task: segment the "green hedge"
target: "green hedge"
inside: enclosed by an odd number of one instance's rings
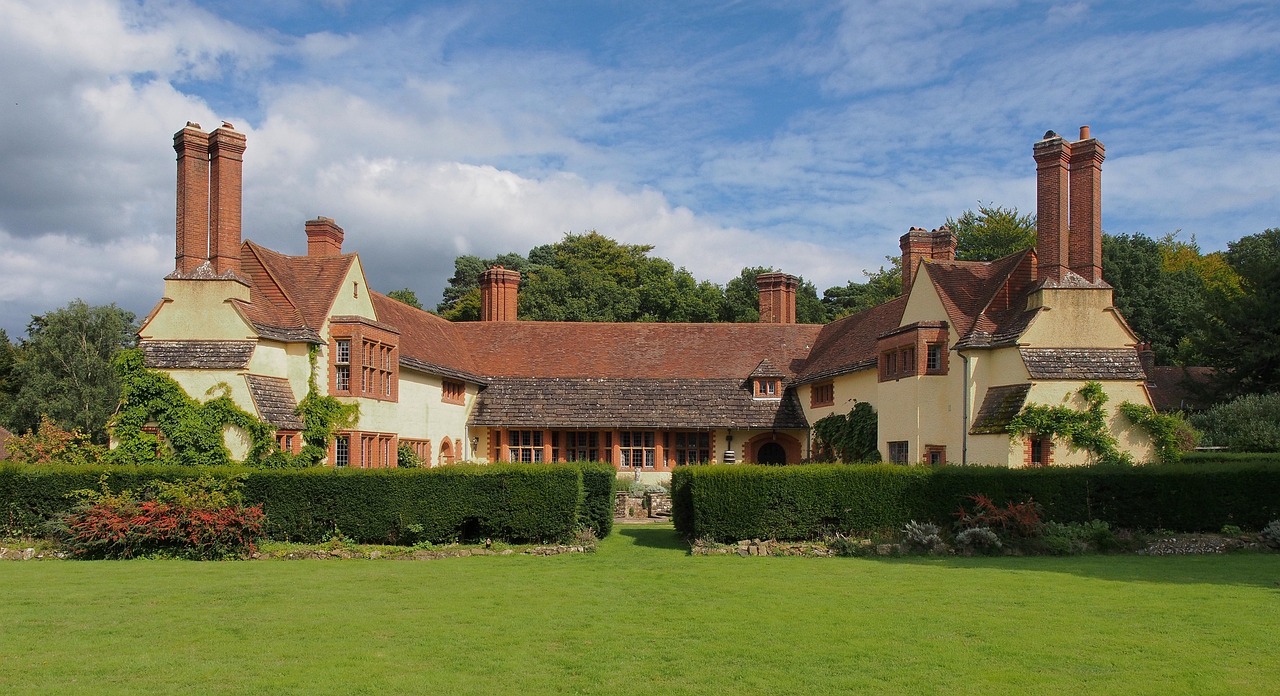
[[[438,543],[459,539],[497,538],[512,541],[549,541],[569,538],[580,524],[591,527],[603,537],[611,525],[612,484],[600,466],[530,465],[451,466],[432,469],[347,470],[322,468],[273,470],[226,468],[158,467],[105,468],[34,466],[6,463],[0,466],[0,533],[38,533],[48,520],[71,507],[70,491],[98,487],[103,476],[112,490],[139,488],[152,479],[176,480],[204,475],[244,477],[243,495],[248,504],[262,504],[267,515],[266,534],[271,539],[317,542],[337,532],[356,541],[366,543],[429,541]]]
[[[983,494],[1000,503],[1033,499],[1044,508],[1045,519],[1061,522],[1104,520],[1117,527],[1182,531],[1216,531],[1227,523],[1257,530],[1280,516],[1280,465],[1263,461],[1214,465],[1177,465],[1138,467],[1015,469],[999,467],[944,467],[936,469],[882,465],[809,465],[785,467],[729,466],[677,468],[673,475],[673,516],[677,529],[687,537],[729,541],[749,538],[810,539],[834,532],[864,531],[900,526],[913,519],[949,526],[968,495]]]
[[[603,539],[611,533],[614,517],[614,483],[617,479],[617,471],[612,464],[605,463],[586,463],[577,465],[581,472],[584,497],[582,507],[579,514],[579,523],[592,529],[598,539]]]

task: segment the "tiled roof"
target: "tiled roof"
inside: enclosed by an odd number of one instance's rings
[[[787,390],[782,400],[756,400],[740,379],[716,379],[532,378],[496,378],[480,395],[470,421],[473,426],[561,428],[776,428],[783,429],[808,427],[794,390]]]
[[[1080,348],[1021,348],[1020,353],[1032,379],[1090,379],[1113,380],[1144,380],[1145,376],[1136,351],[1132,348],[1110,349]]]
[[[283,378],[249,374],[245,376],[250,392],[259,415],[262,419],[279,429],[292,430],[302,430],[304,426],[302,419],[297,413],[297,402],[287,379]]]
[[[1212,367],[1157,366],[1150,369],[1147,375],[1147,386],[1154,406],[1158,411],[1165,412],[1187,409],[1197,410],[1207,406],[1206,399],[1197,393],[1197,387],[1205,387],[1213,377],[1214,371]]]
[[[241,247],[241,273],[250,280],[250,302],[237,302],[238,308],[261,336],[272,340],[319,342],[319,330],[326,318],[339,287],[355,258],[354,254],[318,257],[284,255],[247,241]]]
[[[970,430],[970,434],[1007,434],[1007,427],[1013,418],[1021,411],[1031,387],[1030,383],[1017,385],[997,386],[988,388],[982,404]]]
[[[749,377],[754,378],[781,378],[786,377],[786,374],[779,370],[768,358],[764,358],[750,374]]]
[[[247,366],[255,346],[254,341],[180,340],[170,340],[166,341],[148,340],[140,343],[140,347],[143,352],[145,365],[150,368],[165,369],[241,369]]]
[[[456,339],[467,347],[476,373],[497,377],[545,377],[732,379],[741,382],[766,357],[786,375],[795,375],[823,327],[809,324],[756,324],[588,323],[511,321],[453,323]]]
[[[815,342],[797,382],[807,383],[874,366],[876,359],[876,341],[878,336],[899,326],[906,303],[904,296],[857,314],[851,315],[835,321],[823,327]]]
[[[401,364],[412,369],[478,383],[486,381],[477,372],[465,344],[457,338],[454,324],[436,315],[409,306],[380,293],[371,293],[372,303],[381,323],[396,327],[400,334],[399,352]]]

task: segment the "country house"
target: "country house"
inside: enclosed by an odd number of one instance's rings
[[[482,321],[454,323],[396,301],[371,289],[358,254],[344,250],[345,231],[331,218],[306,221],[307,254],[290,257],[241,238],[241,180],[246,138],[227,123],[209,133],[191,123],[174,135],[177,164],[176,268],[165,280],[164,297],[141,325],[140,342],[148,365],[167,372],[197,399],[222,382],[241,406],[274,425],[282,448],[300,450],[298,405],[311,380],[329,394],[361,405],[358,427],[340,434],[329,453],[332,466],[395,467],[399,445],[407,445],[432,466],[455,461],[611,461],[621,472],[661,474],[680,464],[703,462],[797,463],[813,455],[812,423],[866,401],[879,413],[879,449],[889,460],[1024,465],[1085,463],[1088,455],[1047,439],[1009,437],[1005,426],[1024,405],[1072,403],[1084,382],[1101,381],[1112,402],[1150,403],[1135,336],[1115,308],[1101,269],[1100,171],[1105,148],[1084,129],[1071,143],[1051,132],[1035,145],[1039,229],[1036,247],[990,262],[957,261],[952,231],[912,229],[901,238],[905,294],[887,303],[823,326],[795,323],[796,277],[777,272],[759,276],[760,324],[571,323],[519,321],[517,315],[520,274],[497,266],[482,274]],[[1113,411],[1110,426],[1123,448],[1141,461],[1151,458],[1150,440]],[[231,435],[233,455],[243,456],[246,446]]]

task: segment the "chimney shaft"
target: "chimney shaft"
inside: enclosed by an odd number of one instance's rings
[[[227,273],[238,274],[240,270],[240,259],[242,208],[242,170],[243,154],[246,148],[246,137],[235,130],[231,124],[224,121],[222,126],[212,132],[209,139],[211,189],[210,200],[210,257],[215,273],[222,275]]]
[[[1105,157],[1105,149],[1101,143],[1089,137],[1089,127],[1084,125],[1081,129],[1082,140],[1072,144],[1069,164],[1070,198],[1070,216],[1069,267],[1073,272],[1094,283],[1102,281],[1101,220],[1101,165]]]
[[[759,322],[764,323],[775,323],[792,324],[796,323],[796,291],[799,280],[794,276],[778,272],[770,272],[758,275],[756,281],[759,294]]]
[[[1056,133],[1050,131],[1033,147],[1033,156],[1037,164],[1037,239],[1036,252],[1040,277],[1060,281],[1069,263],[1069,229],[1068,225],[1069,207],[1069,195],[1068,164],[1072,148]]]
[[[180,275],[191,274],[208,259],[209,239],[209,136],[201,130],[199,124],[188,122],[187,126],[173,135],[174,147],[177,157],[176,255],[175,272]]]
[[[495,266],[482,273],[480,282],[481,288],[481,321],[517,321],[517,307],[520,273],[515,270],[506,269],[501,266]]]
[[[333,219],[321,216],[313,220],[306,221],[305,228],[307,239],[307,255],[312,257],[327,256],[336,256],[341,254],[344,237],[344,231]]]
[[[929,232],[922,228],[912,227],[909,232],[900,238],[902,281],[904,295],[908,294],[919,272],[919,264],[921,260],[951,261],[955,259],[957,240],[955,235],[949,227],[944,226]]]

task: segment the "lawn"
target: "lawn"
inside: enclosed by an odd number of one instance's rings
[[[312,560],[205,563],[173,561],[88,562],[42,561],[0,563],[5,600],[0,620],[0,687],[2,693],[521,693],[673,694],[830,693],[1280,693],[1280,664],[1274,648],[1280,621],[1280,556],[909,559],[690,557],[669,527],[622,526],[592,555],[478,557],[425,561]]]

